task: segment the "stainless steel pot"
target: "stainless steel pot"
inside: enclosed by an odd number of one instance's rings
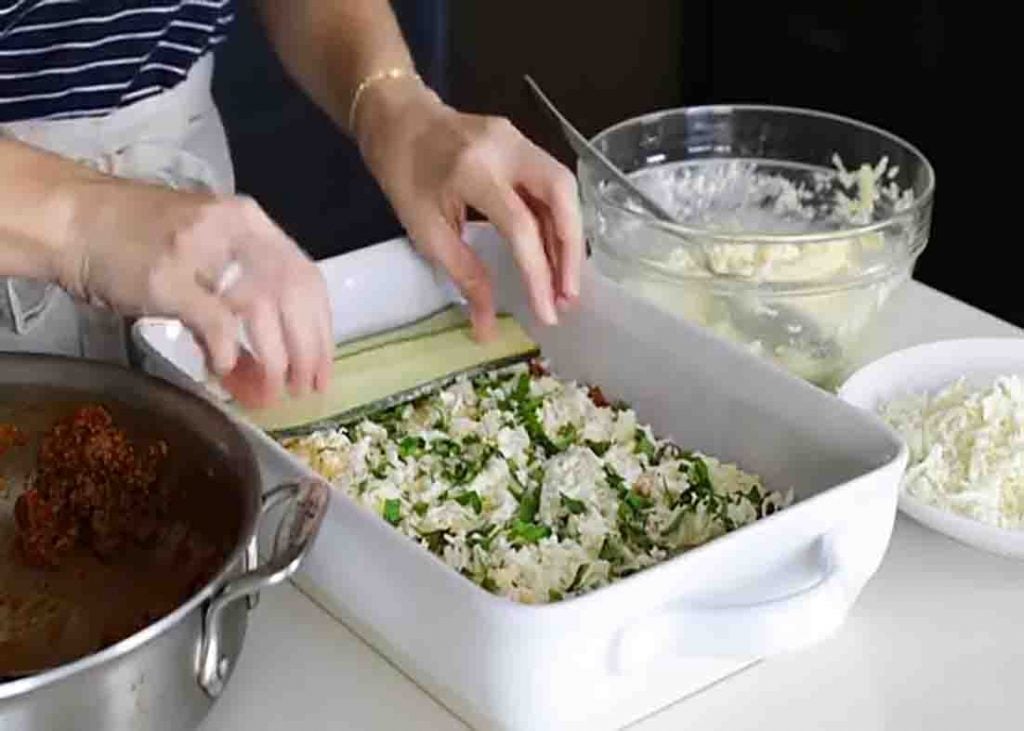
[[[108,365],[49,356],[1,354],[0,359],[0,421],[14,421],[30,412],[36,415],[50,404],[104,403],[169,442],[172,460],[184,464],[216,464],[221,475],[217,485],[232,512],[233,547],[219,572],[202,589],[172,612],[139,632],[96,653],[58,667],[0,683],[0,729],[59,731],[63,729],[131,729],[178,730],[196,727],[225,688],[242,650],[249,612],[255,605],[260,590],[283,581],[295,572],[313,540],[327,505],[329,490],[322,481],[280,485],[261,495],[257,463],[242,433],[225,414],[201,398],[143,374]],[[257,558],[257,532],[273,526],[273,537],[265,560]]]

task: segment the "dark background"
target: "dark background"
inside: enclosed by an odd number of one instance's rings
[[[919,146],[937,168],[938,185],[931,241],[916,271],[919,279],[1005,318],[1024,325],[1024,306],[1018,302],[1015,227],[1005,225],[1017,208],[1009,199],[1017,187],[1000,183],[1000,155],[1007,155],[997,102],[1018,86],[1010,65],[989,65],[984,46],[1001,44],[991,26],[978,38],[940,2],[919,0],[804,2],[786,0],[764,3],[736,0],[520,0],[500,3],[463,0],[397,0],[393,4],[424,77],[449,101],[462,109],[508,116],[528,135],[570,165],[574,159],[524,90],[521,75],[530,72],[582,131],[589,135],[618,120],[659,108],[707,103],[760,102],[816,108],[851,116],[887,129]],[[254,196],[315,257],[332,255],[396,235],[401,231],[372,180],[365,174],[355,151],[287,80],[242,1],[235,33],[220,55],[215,90],[227,124],[240,189]]]

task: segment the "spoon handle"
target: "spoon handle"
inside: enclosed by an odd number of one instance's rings
[[[525,74],[524,79],[536,97],[559,124],[569,145],[580,158],[596,167],[603,173],[613,179],[629,193],[650,216],[667,223],[675,223],[674,218],[667,211],[636,187],[625,174],[621,171],[596,148],[563,116],[530,76]]]

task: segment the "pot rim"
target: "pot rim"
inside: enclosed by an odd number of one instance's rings
[[[27,365],[47,361],[85,370],[109,372],[122,379],[134,380],[148,388],[163,392],[173,398],[189,401],[224,427],[224,433],[233,435],[238,443],[243,472],[239,477],[243,484],[255,485],[246,491],[253,503],[246,522],[241,529],[235,546],[224,560],[219,570],[204,586],[171,612],[140,630],[99,651],[37,673],[6,682],[0,682],[0,701],[26,694],[102,665],[128,654],[158,637],[180,622],[212,597],[226,583],[230,569],[244,557],[248,547],[256,535],[261,495],[261,483],[253,450],[243,432],[227,414],[210,402],[194,393],[144,372],[112,364],[59,355],[45,354],[0,353],[0,373],[8,366]]]

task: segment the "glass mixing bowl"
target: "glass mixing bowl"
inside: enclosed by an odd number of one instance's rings
[[[887,300],[910,275],[930,233],[935,177],[931,165],[917,149],[894,135],[851,119],[813,111],[763,106],[711,106],[668,110],[624,121],[599,133],[591,142],[648,194],[675,216],[676,224],[656,222],[631,201],[624,189],[581,160],[578,169],[586,230],[593,258],[600,271],[676,314],[741,343],[792,372],[828,389],[836,386],[851,367]]]

